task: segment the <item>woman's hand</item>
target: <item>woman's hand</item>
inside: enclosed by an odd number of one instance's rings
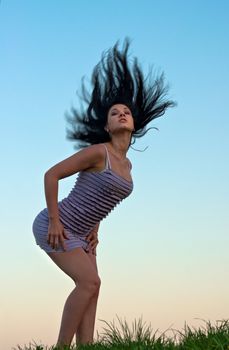
[[[87,236],[86,241],[89,242],[88,247],[87,246],[86,250],[89,251],[91,250],[94,255],[98,255],[96,253],[96,247],[99,242],[98,237],[98,236],[97,232],[92,231],[92,232]]]
[[[47,242],[53,249],[57,250],[60,243],[65,251],[66,251],[66,246],[64,241],[65,239],[69,239],[64,228],[63,224],[61,223],[59,219],[54,221],[50,220],[49,222],[48,231],[48,237]]]

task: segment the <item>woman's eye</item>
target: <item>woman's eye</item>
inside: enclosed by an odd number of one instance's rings
[[[130,113],[129,111],[127,111],[123,113],[127,114],[131,114]],[[110,115],[116,115],[118,113],[114,112]]]

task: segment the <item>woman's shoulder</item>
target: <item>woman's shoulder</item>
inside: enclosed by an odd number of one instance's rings
[[[127,156],[128,163],[131,171],[132,167],[132,164],[129,158]]]
[[[90,149],[99,153],[102,155],[104,151],[104,143],[98,143],[96,144],[92,144],[85,147],[89,149]]]

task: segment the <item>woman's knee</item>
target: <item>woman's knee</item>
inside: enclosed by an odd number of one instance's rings
[[[98,274],[94,273],[95,274],[92,274],[86,278],[86,276],[79,281],[78,280],[79,286],[80,286],[86,289],[90,292],[91,295],[95,295],[98,294],[100,288],[101,282],[101,280]]]

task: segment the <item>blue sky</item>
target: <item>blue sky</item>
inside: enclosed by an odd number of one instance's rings
[[[145,153],[130,149],[128,154],[133,166],[134,192],[101,223],[97,253],[98,268],[102,283],[96,318],[96,330],[104,326],[98,319],[110,321],[117,315],[131,322],[142,315],[145,321],[162,332],[170,326],[181,330],[185,321],[190,325],[203,325],[197,318],[213,321],[229,317],[228,249],[228,219],[229,171],[228,160],[229,142],[228,99],[229,63],[228,34],[228,1],[124,1],[62,1],[4,1],[0,2],[0,110],[2,134],[0,139],[2,171],[1,192],[1,216],[2,246],[1,259],[3,286],[0,291],[3,308],[0,323],[4,323],[4,334],[1,338],[5,349],[34,340],[50,345],[55,343],[64,302],[74,286],[69,278],[62,273],[35,243],[31,227],[36,214],[46,206],[44,194],[43,175],[48,168],[76,152],[73,142],[66,139],[66,121],[64,115],[73,106],[80,106],[76,91],[80,89],[81,79],[85,74],[89,89],[92,70],[100,59],[103,51],[109,49],[119,38],[121,46],[126,35],[131,38],[130,55],[137,56],[146,75],[151,64],[156,70],[165,72],[166,81],[170,84],[169,97],[177,101],[178,105],[150,124],[159,128],[159,132],[152,129],[141,139],[137,139],[133,147],[142,150],[149,145]],[[59,182],[59,200],[67,196],[75,181],[77,174]]]

